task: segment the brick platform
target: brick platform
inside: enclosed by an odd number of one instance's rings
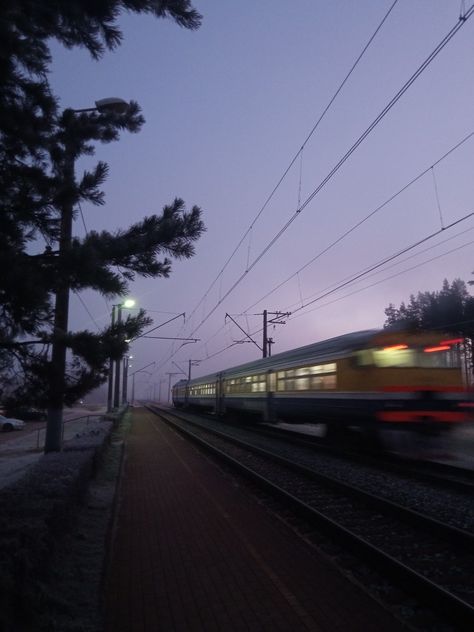
[[[395,632],[403,629],[399,623],[341,574],[325,559],[297,538],[291,530],[252,498],[194,447],[146,410],[134,409],[132,429],[127,440],[123,475],[120,486],[115,529],[106,579],[105,606],[106,632],[272,632],[279,631],[356,632]]]

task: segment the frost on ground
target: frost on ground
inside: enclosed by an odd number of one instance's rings
[[[1,488],[11,485],[25,475],[26,471],[41,457],[41,454],[35,453],[28,453],[26,454],[22,452],[13,456],[10,454],[4,455],[6,454],[0,455],[0,488]]]
[[[0,490],[0,555],[2,562],[0,569],[0,631],[5,632],[97,632],[102,631],[101,600],[103,572],[114,501],[116,481],[119,474],[123,443],[123,433],[129,422],[126,415],[120,427],[108,442],[110,423],[102,424],[101,430],[90,428],[76,437],[63,452],[47,455],[29,468],[27,474],[13,485]],[[91,470],[95,471],[94,479],[90,478]]]
[[[100,632],[103,628],[101,608],[101,598],[103,574],[106,557],[107,543],[113,508],[116,480],[119,471],[122,448],[122,440],[115,440],[109,445],[100,474],[91,484],[85,501],[78,513],[74,528],[63,540],[54,558],[50,575],[44,588],[45,594],[45,610],[40,620],[38,629],[50,632]]]

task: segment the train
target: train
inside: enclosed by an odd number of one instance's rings
[[[435,433],[446,431],[463,422],[471,421],[474,405],[471,392],[465,383],[463,367],[463,338],[438,332],[418,332],[372,329],[350,333],[277,354],[198,378],[178,381],[172,388],[172,403],[177,408],[185,407],[211,412],[218,416],[233,412],[266,422],[321,423],[332,433],[353,429],[373,434],[382,429]]]

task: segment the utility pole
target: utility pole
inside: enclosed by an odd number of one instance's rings
[[[267,317],[268,313],[266,309],[263,312],[263,340],[262,344],[263,354],[263,358],[267,357],[267,346],[268,342],[267,333]]]
[[[271,357],[272,353],[271,352],[271,345],[275,343],[274,342],[273,338],[269,338],[267,339],[268,351],[268,357]]]
[[[64,127],[57,131],[63,135],[63,163],[58,165],[62,184],[58,189],[62,201],[57,207],[60,212],[60,229],[58,255],[58,272],[55,293],[54,324],[48,395],[48,416],[46,428],[45,453],[62,450],[62,434],[64,397],[66,390],[66,365],[69,306],[70,281],[67,267],[63,263],[71,249],[74,208],[74,203],[78,197],[74,169],[76,157],[81,154],[81,140],[74,136],[72,128],[76,114],[82,112],[115,112],[123,115],[129,108],[129,104],[122,99],[110,98],[96,101],[94,108],[76,109],[68,108],[63,112]]]
[[[127,393],[128,377],[129,359],[131,356],[126,355],[123,359],[123,370],[122,393],[122,405],[125,405],[127,402]]]
[[[271,345],[275,343],[272,338],[268,338],[268,325],[271,324],[275,325],[280,324],[286,324],[286,321],[280,319],[288,317],[291,315],[291,312],[282,312],[278,311],[274,312],[269,312],[264,309],[263,314],[263,342],[262,346],[263,354],[262,358],[266,358],[267,356],[271,356]],[[268,315],[273,316],[273,318],[268,319]]]
[[[191,367],[193,366],[197,366],[200,364],[201,360],[195,360],[189,359],[188,364],[188,381],[192,380],[191,379]]]
[[[111,412],[113,407],[113,380],[114,376],[113,372],[114,366],[114,362],[112,358],[110,358],[109,361],[108,389],[107,408],[107,412]],[[115,324],[115,311],[116,305],[113,305],[112,307],[111,326],[112,324],[112,330]]]
[[[230,314],[226,313],[225,317],[225,321],[229,318],[246,336],[250,341],[262,351],[262,357],[265,358],[271,355],[271,345],[275,343],[272,338],[268,338],[268,325],[286,324],[286,321],[279,320],[282,318],[291,316],[291,312],[271,312],[264,310],[262,314],[251,314],[254,316],[263,316],[263,327],[262,346],[259,345],[235,320]],[[273,317],[269,319],[269,315]]]
[[[114,398],[114,408],[118,408],[120,405],[120,386],[121,366],[122,358],[118,358],[115,362],[115,375]],[[120,325],[121,323],[122,308],[122,304],[118,305],[117,316],[117,324]]]
[[[51,375],[49,387],[48,406],[48,417],[45,442],[45,452],[60,451],[62,444],[62,430],[64,395],[66,385],[65,381],[66,353],[67,349],[65,340],[68,330],[69,296],[70,285],[68,276],[62,265],[62,261],[71,248],[73,216],[73,201],[72,194],[75,188],[74,164],[75,158],[73,145],[67,141],[67,130],[65,132],[64,161],[62,177],[65,194],[61,209],[59,252],[58,256],[59,264],[59,272],[57,280],[54,315],[54,335],[51,360]],[[74,110],[70,115],[74,118]]]
[[[262,347],[260,347],[256,341],[240,326],[230,314],[226,313],[225,316],[225,321],[226,323],[228,317],[241,331],[242,331],[249,340],[244,342],[251,342],[261,351],[262,351]]]

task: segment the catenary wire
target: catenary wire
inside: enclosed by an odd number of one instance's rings
[[[363,276],[364,276],[404,254],[435,237],[466,220],[474,216],[474,212],[470,212],[447,226],[438,230],[410,245],[404,248],[400,251],[386,258],[380,262],[372,266],[360,273],[355,275],[350,279],[343,282],[333,289],[325,293],[317,298],[310,301],[296,310],[294,311],[298,311],[334,292],[354,282]]]
[[[344,232],[326,247],[315,255],[315,256],[293,273],[244,310],[245,312],[253,308],[287,283],[338,244],[384,208],[422,178],[436,166],[438,165],[470,139],[474,136],[474,131],[468,134],[460,141],[446,152],[429,167],[421,172],[367,215]]]
[[[340,297],[333,299],[333,300],[301,313],[297,313],[296,311],[292,314],[292,318],[296,318],[300,317],[344,299],[371,288],[382,283],[412,271],[441,258],[459,251],[474,244],[474,239],[457,247],[440,254],[403,270],[378,280],[368,285],[353,291]],[[315,299],[316,301],[321,299]]]
[[[252,263],[250,268],[246,270],[218,302],[214,306],[194,329],[191,335],[195,333],[207,320],[236,287],[248,273],[266,253],[275,242],[285,231],[300,212],[304,209],[355,150],[395,104],[434,59],[454,36],[465,22],[471,17],[474,10],[473,4],[460,19],[458,23],[453,27],[423,63],[404,85],[395,96],[373,122],[366,130],[314,191],[308,197],[303,204]],[[180,350],[178,349],[172,352],[172,358]]]
[[[289,319],[293,320],[307,315],[313,312],[340,301],[361,292],[406,273],[465,248],[474,244],[474,239],[462,245],[445,252],[398,272],[378,280],[366,286],[357,289],[342,296],[317,306],[312,309],[299,313],[293,312]],[[244,342],[244,340],[239,340],[211,354],[206,360],[217,356],[235,346]],[[263,326],[249,333],[250,336],[255,336],[263,331]],[[451,323],[450,325],[461,324],[459,323]],[[474,322],[472,321],[464,321],[467,322]]]
[[[473,226],[435,244],[419,251],[399,261],[375,271],[369,272],[368,268],[364,268],[362,272],[366,272],[366,275],[354,283],[358,283],[367,277],[368,278],[376,276],[393,268],[401,265],[412,259],[441,246],[442,245],[474,230],[474,226]],[[328,286],[324,291],[334,288],[342,282],[352,278],[352,276],[348,276],[341,280]],[[295,308],[304,302],[304,299],[298,302],[286,307],[286,311],[295,310]],[[316,292],[306,298],[308,299],[320,294],[320,292]]]
[[[471,6],[452,28],[396,94],[344,155],[306,199],[301,206],[287,221],[265,247],[218,301],[195,328],[190,335],[194,335],[198,330],[242,281],[286,231],[295,220],[330,180],[367,137],[383,119],[411,86],[457,33],[471,16],[474,12],[474,5]]]
[[[393,10],[399,0],[395,0],[391,5],[376,29],[367,42],[334,94],[331,98],[304,141],[300,148],[291,160],[289,164],[270,193],[236,246],[223,265],[215,278],[188,317],[191,318],[197,310],[223,273],[262,214],[268,205],[309,141],[317,129],[344,86],[352,74]]]
[[[394,267],[393,265],[379,271],[378,273],[374,272],[377,269],[429,240],[471,217],[474,216],[474,212],[466,215],[448,226],[429,235],[415,243],[406,247],[381,261],[366,268],[352,276],[324,290],[322,295],[320,295],[306,304],[294,310],[289,318],[292,320],[310,313],[327,305],[330,305],[364,290],[418,268],[426,264],[453,253],[474,243],[473,241],[455,248],[391,275],[362,288],[360,288],[343,296],[316,307],[311,310],[305,309],[309,306],[319,301],[344,288],[361,281],[367,276],[373,276]],[[470,231],[474,230],[474,226],[459,233],[417,253],[394,265],[400,265],[412,258],[434,249],[453,239],[458,237]],[[207,356],[203,360],[209,360],[237,345],[242,344],[245,340],[238,340]],[[264,328],[260,327],[250,333],[251,337],[261,332]],[[225,327],[221,327],[218,331],[206,341],[206,344],[221,331]],[[163,362],[164,365],[174,356],[172,356]],[[289,306],[285,311],[292,308],[294,306]],[[302,309],[307,310],[299,313]]]

